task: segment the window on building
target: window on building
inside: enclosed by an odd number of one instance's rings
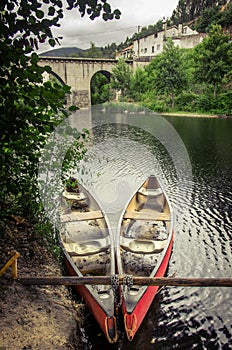
[[[183,30],[183,34],[187,34],[187,27],[184,27]]]
[[[144,51],[144,53],[147,53],[147,48],[145,48]]]
[[[158,37],[158,33],[155,33],[154,36],[154,38],[157,38]]]
[[[154,46],[152,46],[152,53],[154,53]]]
[[[157,50],[160,50],[160,44],[157,45]]]

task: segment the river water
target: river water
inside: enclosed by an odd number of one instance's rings
[[[91,140],[88,146],[88,160],[82,162],[78,174],[79,179],[95,196],[102,206],[109,218],[113,230],[116,230],[119,215],[129,197],[147,175],[154,174],[160,178],[173,206],[175,218],[175,236],[173,250],[167,274],[179,277],[231,277],[232,195],[232,119],[176,117],[163,117],[148,113],[113,113],[98,111],[93,113],[74,116],[79,122],[78,128],[87,127],[91,132]],[[219,287],[165,287],[158,294],[132,343],[127,341],[124,332],[120,331],[118,344],[109,345],[91,315],[86,311],[82,332],[82,343],[78,349],[82,350],[97,349],[116,349],[120,350],[141,349],[145,350],[156,349],[200,349],[232,349],[231,289]]]

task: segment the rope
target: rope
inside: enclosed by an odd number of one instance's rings
[[[133,337],[137,326],[137,318],[135,314],[134,313],[129,316],[132,316],[133,318],[132,328],[129,329],[127,326],[127,318],[129,315],[127,314],[124,315],[124,322],[126,333],[127,333],[129,337]]]
[[[112,320],[113,318],[114,332],[114,337],[112,338],[109,334],[108,326],[108,322],[110,318],[105,317],[105,326],[106,334],[107,338],[110,343],[115,343],[117,341],[118,337],[116,322],[116,319],[113,315]]]
[[[123,279],[123,285],[124,287],[127,286],[127,291],[129,292],[131,288],[133,285],[133,275],[125,275]]]
[[[114,299],[116,307],[117,308],[119,308],[121,306],[122,302],[122,294],[120,290],[119,289],[119,275],[111,275],[111,286],[113,291]]]

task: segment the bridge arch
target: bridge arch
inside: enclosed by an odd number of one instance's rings
[[[62,85],[65,85],[66,84],[64,80],[56,73],[52,71],[48,73],[46,72],[43,73],[43,80],[44,82],[55,79],[56,80]]]
[[[100,104],[110,100],[111,93],[109,83],[110,83],[111,73],[108,71],[104,70],[100,70],[95,73],[94,74],[91,78],[90,82],[91,102],[92,105]]]
[[[105,76],[108,80],[110,83],[110,78],[112,73],[108,71],[104,70],[100,70],[100,71],[95,72],[91,78],[91,81],[94,77],[95,76],[97,75],[95,74],[101,74]]]
[[[70,104],[74,104],[82,108],[90,107],[91,103],[91,96],[90,85],[92,77],[98,72],[102,72],[102,74],[110,76],[112,70],[116,65],[118,61],[115,59],[99,59],[93,58],[55,57],[41,56],[39,62],[40,65],[43,66],[47,65],[51,67],[53,74],[54,75],[59,78],[59,81],[63,82],[71,87],[72,95],[69,102]],[[127,63],[132,69],[133,65],[133,60],[126,60]]]
[[[58,81],[61,85],[65,85],[65,83],[61,77],[56,73],[52,71],[51,70],[50,75],[51,75],[57,79],[55,80],[59,80]]]

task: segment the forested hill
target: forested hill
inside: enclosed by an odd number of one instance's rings
[[[61,57],[69,57],[75,55],[79,56],[80,54],[84,52],[85,51],[79,48],[73,47],[62,47],[64,48],[53,49],[46,52],[40,54],[40,56],[44,56]]]
[[[66,47],[55,49],[50,50],[46,52],[40,54],[40,56],[70,57],[74,57],[93,58],[115,58],[115,52],[116,52],[118,48],[116,44],[114,43],[105,47],[106,48],[100,47],[96,47],[94,43],[91,43],[91,47],[88,49],[83,50],[79,48],[75,47]]]
[[[170,18],[166,19],[166,20],[168,26],[177,25],[181,23],[188,23],[192,28],[200,32],[209,32],[210,28],[212,24],[220,24],[223,28],[228,29],[232,27],[232,0],[180,0],[176,8],[173,12]],[[68,57],[73,56],[71,57],[111,58],[115,58],[115,52],[127,47],[131,45],[134,40],[147,36],[161,30],[163,25],[163,20],[160,19],[154,24],[147,27],[142,27],[139,33],[132,34],[132,37],[128,38],[123,42],[118,45],[115,42],[104,47],[96,47],[94,43],[91,43],[91,48],[84,50],[77,48],[70,48],[54,49],[40,55],[50,55]]]
[[[191,21],[203,15],[204,16],[205,11],[208,12],[210,8],[210,11],[214,10],[213,9],[217,11],[215,12],[220,12],[222,6],[231,3],[231,1],[225,0],[179,0],[179,2],[170,19],[173,24],[186,23]],[[214,20],[213,17],[212,20]]]
[[[171,17],[166,20],[168,26],[177,25],[181,23],[188,23],[192,28],[200,32],[209,32],[210,28],[212,24],[219,24],[225,28],[229,28],[232,24],[232,0],[180,0],[176,8],[173,12]],[[127,39],[128,42],[131,42],[137,38],[143,37],[153,33],[162,29],[162,25],[163,21],[159,20],[158,22],[153,25],[146,27],[141,28],[140,32],[134,34],[131,39]]]

